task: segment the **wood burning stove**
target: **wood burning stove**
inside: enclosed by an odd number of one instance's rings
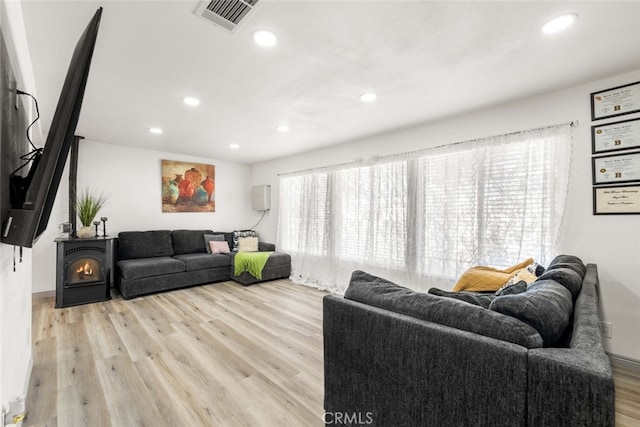
[[[114,238],[76,239],[66,239],[62,238],[57,240],[56,308],[101,301],[110,299],[110,289],[113,283],[112,273],[114,262]]]

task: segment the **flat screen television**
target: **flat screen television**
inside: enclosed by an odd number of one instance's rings
[[[67,73],[41,157],[38,161],[31,165],[35,172],[30,171],[32,178],[28,186],[22,206],[9,209],[7,217],[3,219],[1,241],[8,244],[30,248],[46,228],[48,223],[66,161],[73,142],[97,36],[102,12],[102,8],[98,8],[76,45]]]

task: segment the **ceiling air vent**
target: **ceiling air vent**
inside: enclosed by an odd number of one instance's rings
[[[214,23],[214,24],[227,30],[232,33],[238,26],[255,8],[259,0],[203,0],[195,11],[196,15],[201,16]]]

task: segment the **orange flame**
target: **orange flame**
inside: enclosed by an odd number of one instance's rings
[[[76,273],[80,275],[81,276],[89,276],[93,275],[93,270],[90,265],[89,262],[84,263],[86,264],[80,266],[76,269]]]

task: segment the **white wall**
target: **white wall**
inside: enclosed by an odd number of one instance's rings
[[[119,231],[135,231],[159,229],[212,229],[216,231],[229,231],[247,228],[255,223],[251,215],[250,198],[250,166],[210,159],[129,147],[81,139],[79,151],[77,189],[88,188],[92,191],[103,192],[109,196],[108,204],[99,212],[98,217],[107,216],[107,235],[116,236]],[[163,213],[161,202],[161,159],[211,164],[215,165],[216,201],[216,213]],[[57,224],[68,221],[68,173],[64,174],[48,228],[34,247],[34,255],[33,292],[39,292],[55,290],[55,260],[56,250],[54,240],[57,236]]]
[[[9,245],[0,244],[0,404],[5,409],[9,401],[25,393],[31,368],[31,328],[32,254],[30,249],[24,249],[22,262],[19,262],[19,249]],[[0,2],[0,27],[9,53],[19,89],[32,92],[34,88],[30,59],[26,45],[21,5],[16,2]],[[16,258],[16,263],[14,272],[14,253]],[[39,140],[36,136],[35,141]]]
[[[640,215],[612,216],[592,216],[592,209],[590,111],[590,93],[640,80],[640,69],[623,75],[615,76],[537,97],[414,127],[369,137],[308,153],[254,165],[252,169],[252,185],[268,184],[272,186],[272,210],[265,219],[261,234],[264,239],[275,241],[277,232],[278,196],[278,174],[299,170],[409,151],[460,141],[578,120],[579,125],[574,131],[573,159],[565,223],[560,242],[561,251],[579,256],[586,262],[598,264],[601,284],[601,302],[604,320],[613,323],[613,340],[606,340],[607,350],[612,354],[640,361],[640,336],[637,331],[640,320],[640,286],[635,269],[640,259]],[[618,118],[599,122],[603,123],[623,120]],[[623,118],[640,117],[640,113]]]

